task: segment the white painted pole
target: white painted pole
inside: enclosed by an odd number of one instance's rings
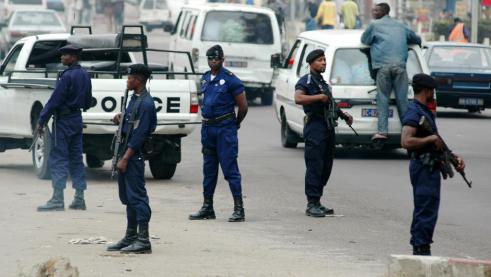
[[[472,0],[471,10],[472,9],[471,14],[472,12],[471,19],[471,42],[473,43],[477,43],[478,35],[478,29],[479,11],[480,1],[478,0]]]

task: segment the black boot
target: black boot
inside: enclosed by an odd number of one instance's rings
[[[325,215],[332,215],[334,214],[334,210],[331,208],[327,207],[323,205],[319,202],[318,204],[320,209],[324,212]]]
[[[230,222],[241,222],[245,221],[245,214],[243,206],[243,202],[242,197],[234,197],[234,211],[230,218],[227,220]]]
[[[308,202],[307,206],[306,213],[307,216],[318,217],[325,217],[326,213],[325,212],[321,207],[319,200],[316,199],[314,200],[309,199]]]
[[[75,193],[74,199],[70,205],[69,204],[69,209],[78,210],[86,210],[86,207],[84,197],[84,191],[82,190],[77,189]]]
[[[213,207],[213,198],[209,197],[205,197],[203,205],[200,210],[196,213],[189,215],[189,220],[199,220],[212,219],[216,219],[215,213]]]
[[[52,197],[45,205],[39,206],[38,205],[37,211],[64,211],[64,200],[63,189],[57,189],[55,188],[53,192],[53,196]]]
[[[431,256],[431,248],[429,244],[425,244],[427,245],[413,246],[413,255],[427,256]]]
[[[107,247],[107,251],[119,251],[135,242],[137,239],[137,230],[136,226],[132,228],[131,227],[127,227],[125,235],[120,241],[114,244],[112,244]]]
[[[144,226],[140,225],[138,235],[136,240],[130,245],[121,249],[122,254],[123,253],[129,253],[144,254],[148,254],[152,253],[151,244],[149,238],[149,236],[148,225]]]

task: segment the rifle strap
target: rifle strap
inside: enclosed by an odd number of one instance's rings
[[[416,104],[416,106],[418,109],[429,122],[431,123],[433,129],[433,126],[436,126],[436,123],[431,115],[430,115],[419,106],[419,104]],[[439,132],[435,129],[432,131],[436,134]],[[414,101],[416,101],[415,99]]]
[[[145,91],[138,97],[132,107],[131,112],[130,118],[128,124],[129,124],[128,129],[128,131],[124,139],[123,147],[123,151],[126,151],[127,146],[129,138],[131,135],[133,131],[134,127],[134,122],[141,103],[144,98],[145,97],[149,95],[150,95],[148,91]]]

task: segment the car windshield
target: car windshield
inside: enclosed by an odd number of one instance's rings
[[[478,68],[487,68],[491,67],[491,49],[483,47],[455,46],[438,46],[434,47],[430,54],[428,65],[431,67],[455,67]]]
[[[371,69],[369,56],[370,54],[369,48],[352,48],[348,49],[338,49],[335,54],[332,67],[330,80],[332,85],[341,85],[366,86],[375,85],[374,73]],[[406,68],[409,80],[411,80],[414,75],[422,72],[422,70],[414,50],[410,49],[408,55],[408,59]]]
[[[13,17],[11,25],[14,26],[63,26],[59,19],[55,14],[56,13],[46,12],[26,11],[24,12],[17,12]]]
[[[268,15],[259,13],[234,11],[209,11],[206,17],[201,38],[202,41],[211,41],[237,43],[266,44],[273,44],[273,37],[271,21]]]

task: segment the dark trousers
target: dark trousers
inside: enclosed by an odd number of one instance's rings
[[[423,166],[421,162],[417,160],[410,160],[410,178],[413,189],[414,205],[413,217],[411,227],[411,235],[410,244],[414,246],[419,246],[433,243],[433,235],[437,221],[439,208],[440,198],[441,179],[439,170],[434,170],[432,173],[427,166]]]
[[[78,115],[63,117],[57,119],[52,125],[51,146],[48,163],[50,169],[52,180],[52,187],[58,189],[65,189],[68,175],[71,175],[73,189],[86,190],[85,170],[83,160],[83,150],[82,133],[83,127],[81,115]]]
[[[326,123],[322,120],[311,120],[304,126],[305,150],[305,162],[306,166],[305,185],[305,193],[308,200],[319,200],[323,194],[323,190],[329,179],[332,170],[335,144],[335,134],[334,129],[328,129]]]
[[[215,126],[203,125],[201,131],[201,139],[203,150],[203,156],[204,160],[203,169],[204,181],[203,179],[204,197],[213,197],[217,182],[219,164],[221,166],[224,177],[228,181],[231,192],[234,197],[242,197],[241,176],[239,169],[237,160],[238,154],[238,145],[237,128],[235,122],[231,122],[221,126]]]
[[[148,225],[151,217],[151,212],[148,195],[145,186],[145,176],[144,178],[145,163],[143,157],[136,153],[128,162],[127,172],[118,174],[118,180],[119,196],[122,203],[126,206],[128,225],[135,228],[137,224],[141,226],[144,225]]]

